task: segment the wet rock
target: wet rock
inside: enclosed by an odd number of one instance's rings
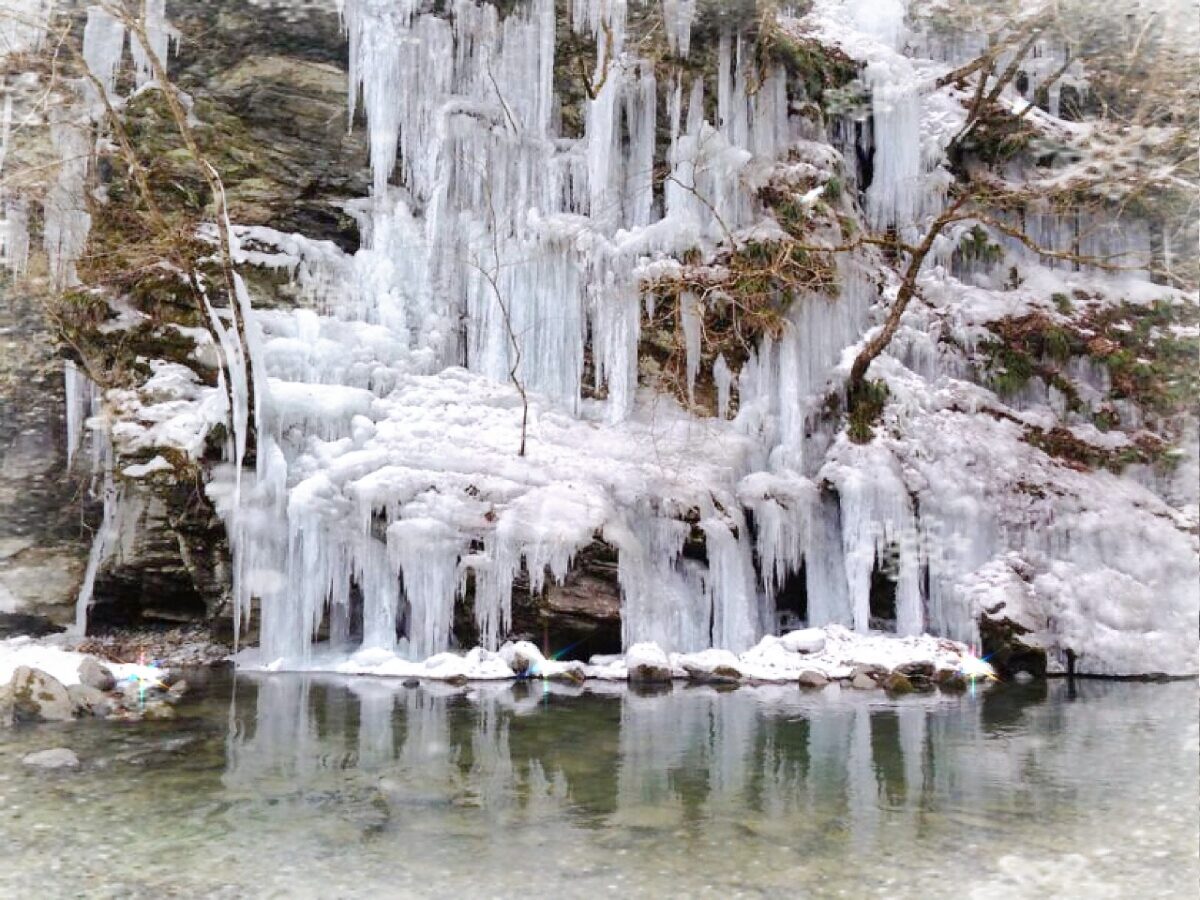
[[[901,695],[911,693],[915,690],[912,682],[908,676],[898,671],[896,671],[885,677],[882,683],[883,688],[891,695]]]
[[[993,618],[987,615],[979,617],[979,628],[982,646],[982,654],[1001,678],[1010,679],[1018,672],[1025,672],[1036,679],[1045,678],[1047,669],[1046,650],[1026,644],[1022,636],[1031,633],[1029,629],[1007,618]]]
[[[545,676],[547,680],[579,685],[583,684],[586,680],[583,663],[573,662],[568,664],[567,668],[549,675]]]
[[[1032,683],[1035,679],[1035,678],[1030,672],[1023,670],[1016,672],[1013,676],[1013,681],[1018,684],[1024,685]]]
[[[938,687],[943,691],[956,692],[961,692],[967,690],[968,684],[967,680],[959,671],[952,669],[941,669],[936,672],[934,680]]]
[[[66,688],[56,679],[43,671],[24,666],[16,668],[10,684],[15,721],[70,721],[74,715],[74,707]]]
[[[148,720],[163,720],[175,718],[176,714],[174,708],[169,704],[164,701],[154,701],[146,704],[142,710],[142,717]]]
[[[666,655],[658,645],[653,643],[639,643],[630,648],[626,655],[627,679],[631,684],[657,684],[670,683],[673,679],[670,664]]]
[[[928,679],[932,679],[935,674],[936,668],[932,662],[915,662],[903,664],[896,667],[895,672],[906,676],[911,679],[915,677],[922,677]]]
[[[803,670],[798,677],[798,682],[801,687],[816,688],[820,688],[825,686],[829,683],[829,679],[821,673],[813,670]]]
[[[80,763],[75,753],[69,749],[60,747],[31,753],[22,758],[22,762],[28,766],[50,770],[70,768],[75,769],[79,767]]]
[[[402,681],[402,686],[408,689],[412,689],[419,688],[421,683],[419,679],[415,678],[407,678]]]
[[[173,703],[177,702],[190,690],[190,686],[185,679],[179,679],[170,685],[166,693],[166,700]]]
[[[784,634],[780,639],[780,644],[790,652],[810,654],[819,653],[824,650],[826,640],[824,630],[817,628],[809,628],[794,631]]]
[[[461,687],[467,685],[469,682],[469,678],[465,675],[461,674],[457,674],[444,679],[444,683],[448,685]]]
[[[114,689],[116,681],[110,670],[92,657],[87,657],[79,665],[78,672],[80,683],[101,692],[110,691]]]
[[[736,684],[741,682],[742,678],[741,672],[730,666],[719,665],[714,667],[706,667],[687,662],[683,662],[683,668],[687,673],[690,680],[703,683],[720,684]]]
[[[6,727],[11,725],[13,721],[13,702],[12,693],[8,684],[0,685],[0,728]]]
[[[865,667],[856,667],[851,674],[850,682],[850,686],[856,689],[865,690],[876,689],[879,685],[875,679],[871,674],[869,669]]]
[[[111,704],[106,694],[102,691],[89,685],[82,683],[68,686],[67,689],[75,714],[79,716],[92,716],[103,717],[107,716],[111,708]]]

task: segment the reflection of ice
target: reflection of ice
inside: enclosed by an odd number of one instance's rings
[[[931,790],[970,802],[983,801],[989,780],[957,761],[928,762],[933,747],[951,740],[994,762],[984,723],[971,703],[954,706],[955,715],[930,715],[948,702],[914,697],[901,703],[882,703],[872,694],[835,690],[815,695],[777,686],[729,692],[698,686],[659,694],[564,692],[551,685],[545,693],[489,684],[460,692],[442,684],[405,689],[393,682],[367,679],[317,681],[277,676],[258,681],[253,717],[232,716],[224,784],[239,791],[301,796],[307,791],[372,797],[391,827],[412,839],[472,835],[480,852],[502,862],[514,828],[584,829],[597,813],[611,826],[666,833],[673,829],[735,819],[790,846],[803,834],[838,834],[863,849],[887,832],[880,826],[902,822],[911,827],[923,813]],[[614,704],[620,704],[615,740],[581,741],[574,723],[568,747],[555,740],[564,722],[579,723],[579,704]]]

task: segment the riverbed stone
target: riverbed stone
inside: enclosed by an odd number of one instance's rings
[[[190,690],[190,686],[186,680],[181,678],[171,684],[166,693],[166,698],[168,702],[175,703],[182,699],[185,695]]]
[[[47,672],[21,665],[14,672],[10,685],[13,701],[14,720],[19,721],[70,721],[74,715],[74,708],[65,686]]]
[[[24,756],[21,760],[25,765],[38,768],[51,770],[62,769],[77,769],[80,763],[76,754],[68,748],[60,747],[31,753]]]
[[[107,695],[102,691],[89,685],[81,683],[68,686],[67,691],[72,703],[75,714],[79,716],[87,716],[106,717],[111,709],[111,704]]]
[[[94,658],[89,656],[82,661],[78,668],[78,672],[80,683],[100,691],[110,691],[114,689],[116,681],[111,671]]]
[[[174,708],[169,704],[164,701],[158,700],[146,704],[142,710],[142,717],[148,720],[162,720],[174,718],[176,714]]]
[[[11,688],[7,683],[0,686],[0,728],[6,727],[11,725],[13,721],[13,698]]]

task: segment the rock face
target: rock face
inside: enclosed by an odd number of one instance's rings
[[[15,721],[70,721],[74,716],[74,705],[66,688],[56,679],[44,672],[21,665],[14,671],[10,684]]]
[[[366,138],[364,128],[349,129],[345,44],[335,3],[226,0],[172,0],[168,12],[182,39],[170,65],[172,77],[194,100],[198,120],[216,128],[229,152],[221,167],[234,220],[333,241],[350,251],[358,245],[357,224],[338,204],[368,194]],[[53,341],[38,288],[3,284],[0,308],[0,633],[41,633],[72,623],[100,505],[88,494],[86,447],[68,468],[62,355]],[[225,533],[191,480],[160,475],[143,484],[131,482],[126,486],[144,508],[128,551],[103,566],[95,583],[93,626],[208,620],[222,612],[229,584]],[[149,345],[150,354],[170,358],[166,349]]]
[[[22,757],[22,762],[28,766],[44,769],[75,769],[79,767],[80,763],[78,758],[74,752],[67,748],[55,748],[32,753]]]
[[[0,634],[45,632],[74,620],[74,603],[87,558],[91,534],[81,526],[82,512],[95,513],[94,505],[88,503],[80,480],[68,474],[62,365],[52,341],[43,306],[31,293],[15,286],[0,287],[0,525]]]

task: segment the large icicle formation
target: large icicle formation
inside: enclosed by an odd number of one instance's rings
[[[448,647],[456,597],[470,593],[482,643],[493,649],[509,629],[514,578],[524,567],[533,591],[566,575],[575,553],[599,535],[619,550],[625,644],[651,640],[678,652],[718,646],[742,652],[775,627],[774,598],[788,580],[805,581],[808,619],[868,629],[873,578],[886,569],[894,582],[896,628],[975,640],[975,617],[998,596],[974,588],[1012,553],[1043,569],[1027,591],[1074,587],[1101,566],[1121,592],[1115,604],[1081,601],[1087,616],[1059,600],[1026,603],[1024,616],[1074,622],[1045,642],[1091,654],[1095,671],[1135,670],[1148,640],[1165,667],[1194,666],[1194,634],[1177,639],[1159,625],[1174,616],[1182,627],[1196,608],[1194,543],[1165,519],[1142,516],[1135,525],[1163,551],[1157,571],[1106,539],[1093,481],[1062,497],[1053,521],[1008,499],[1012,484],[984,473],[1020,442],[999,442],[913,374],[887,374],[917,440],[885,439],[861,448],[823,432],[813,415],[845,350],[859,340],[874,293],[869,260],[842,259],[838,300],[797,297],[781,337],[765,341],[738,374],[716,366],[720,417],[700,419],[661,397],[637,396],[641,280],[677,266],[681,256],[772,225],[755,198],[755,186],[798,149],[826,179],[838,172],[837,158],[804,141],[805,125],[790,113],[785,73],[777,68],[751,89],[742,38],[730,32],[720,38],[716,77],[657,84],[657,69],[626,46],[626,2],[575,0],[570,24],[601,48],[579,138],[563,136],[554,83],[556,9],[552,0],[530,0],[502,18],[494,5],[460,0],[450,18],[428,13],[420,3],[346,0],[352,97],[367,119],[374,191],[356,207],[366,244],[356,256],[257,229],[242,238],[280,251],[274,264],[291,266],[313,299],[313,309],[255,314],[252,372],[260,399],[255,483],[227,481],[225,505],[235,551],[238,616],[260,601],[262,658],[303,660],[322,627],[336,643],[347,639],[352,591],[361,594],[364,644],[420,659]],[[912,232],[943,203],[948,177],[938,164],[963,111],[944,97],[926,97],[930,74],[945,68],[906,57],[903,7],[833,3],[820,9],[825,38],[860,60],[874,99],[875,174],[864,200],[870,224]],[[690,391],[699,368],[699,300],[685,294],[680,309]],[[695,4],[681,0],[663,6],[671,49],[685,55]],[[706,563],[683,553],[694,530],[704,536]],[[528,453],[520,457],[524,397],[528,397]],[[664,161],[671,174],[657,191],[651,172]],[[670,140],[662,160],[655,143],[664,128]],[[738,413],[724,417],[736,382]],[[660,124],[659,89],[670,101]],[[934,359],[922,374],[941,377]]]
[[[979,614],[1003,608],[1058,660],[1070,648],[1091,672],[1195,671],[1198,597],[1194,488],[1068,469],[1022,439],[1024,426],[1059,422],[1050,392],[1009,406],[971,380],[971,355],[994,318],[1042,308],[1055,290],[1146,303],[1164,294],[1135,273],[1119,278],[1043,265],[1015,240],[996,239],[1025,274],[1025,288],[1005,291],[951,263],[960,234],[948,229],[921,274],[921,298],[872,372],[891,392],[883,424],[869,444],[852,443],[825,410],[878,307],[896,295],[896,276],[873,250],[836,255],[837,297],[799,293],[743,360],[703,357],[705,316],[718,297],[682,292],[678,312],[690,409],[639,384],[639,349],[648,310],[642,284],[681,273],[684,259],[714,262],[726,251],[784,234],[759,190],[782,179],[805,183],[800,211],[836,207],[857,226],[915,236],[946,204],[945,148],[964,120],[962,98],[931,85],[980,49],[910,32],[901,0],[816,0],[803,19],[780,22],[854,60],[872,103],[858,126],[829,122],[837,150],[805,114],[805,86],[756,56],[748,38],[728,26],[701,49],[690,28],[705,6],[695,0],[525,0],[511,5],[472,0],[340,0],[349,46],[351,110],[369,129],[371,196],[347,203],[362,228],[358,253],[264,228],[234,228],[237,262],[287,270],[303,308],[254,311],[241,279],[234,309],[208,311],[226,363],[215,389],[164,363],[154,369],[155,390],[111,392],[116,454],[169,446],[198,457],[208,428],[227,417],[230,463],[209,486],[229,527],[239,628],[259,609],[262,661],[308,662],[318,636],[341,648],[361,629],[364,650],[421,659],[449,648],[456,600],[470,598],[481,644],[494,650],[511,629],[514,579],[536,591],[566,576],[577,553],[599,538],[618,551],[625,646],[651,641],[675,653],[718,647],[743,653],[777,628],[776,601],[801,594],[808,623],[871,628],[873,584],[891,583],[896,630],[976,641]],[[87,169],[62,165],[44,235],[55,280],[68,284],[87,227],[82,188]],[[1147,254],[1150,239],[1139,226],[1081,223],[1047,211],[1024,224],[1049,247]],[[567,116],[555,73],[563,24],[597,52],[579,115]],[[92,9],[84,56],[108,90],[125,47],[121,26]],[[669,59],[643,59],[626,27],[651,8],[660,16]],[[5,200],[4,260],[23,269],[24,208]],[[165,56],[172,37],[161,0],[148,0],[145,20],[154,51]],[[1057,47],[1035,53],[1024,90],[1063,67]],[[130,46],[138,85],[153,74],[137,40]],[[855,140],[872,152],[870,183],[854,163]],[[700,382],[715,388],[715,417],[696,404]],[[54,138],[67,159],[80,132],[62,127]],[[834,197],[834,183],[857,188],[861,206]],[[76,400],[69,429],[75,446],[81,421]],[[1083,69],[1071,68],[1067,81],[1084,91]],[[695,61],[701,50],[715,59],[701,75]],[[842,242],[814,225],[812,241]]]

